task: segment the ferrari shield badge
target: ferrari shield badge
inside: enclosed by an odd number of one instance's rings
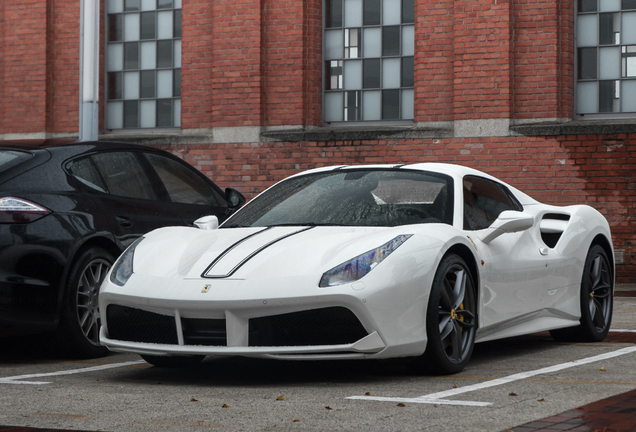
[[[208,285],[207,283],[203,288],[201,292],[203,293],[207,293],[209,291],[210,287],[209,283]]]

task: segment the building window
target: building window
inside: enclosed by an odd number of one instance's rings
[[[636,0],[577,0],[576,40],[577,50],[577,68],[576,111],[578,115],[613,115],[620,117],[621,113],[636,113]]]
[[[326,9],[324,39],[324,119],[326,123],[341,122],[407,120],[413,120],[414,79],[414,0],[326,0]]]
[[[180,127],[181,98],[181,0],[108,0],[106,32],[107,43],[106,114],[106,129],[122,129]]]

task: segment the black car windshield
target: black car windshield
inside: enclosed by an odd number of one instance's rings
[[[386,226],[396,226],[420,223],[441,223],[452,224],[453,206],[453,178],[442,174],[404,169],[337,169],[331,171],[290,178],[276,185],[256,198],[223,224],[223,228],[293,225]]]
[[[4,150],[0,149],[0,172],[4,171],[32,157],[33,154],[26,152],[10,150]]]

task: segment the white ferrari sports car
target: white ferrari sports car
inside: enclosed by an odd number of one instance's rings
[[[138,353],[148,362],[157,366],[186,365],[212,354],[306,360],[419,357],[415,362],[439,374],[460,372],[469,361],[475,343],[548,330],[559,340],[602,341],[609,330],[613,306],[614,264],[610,228],[604,216],[585,204],[560,207],[542,204],[520,191],[482,172],[456,165],[423,163],[411,165],[340,166],[316,169],[294,175],[270,187],[219,226],[214,215],[197,220],[196,227],[167,227],[143,235],[121,255],[104,280],[99,294],[100,342],[113,351]]]

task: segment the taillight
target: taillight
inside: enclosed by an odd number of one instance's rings
[[[20,198],[10,197],[0,198],[0,223],[25,223],[32,222],[50,213],[50,210],[29,201]]]

